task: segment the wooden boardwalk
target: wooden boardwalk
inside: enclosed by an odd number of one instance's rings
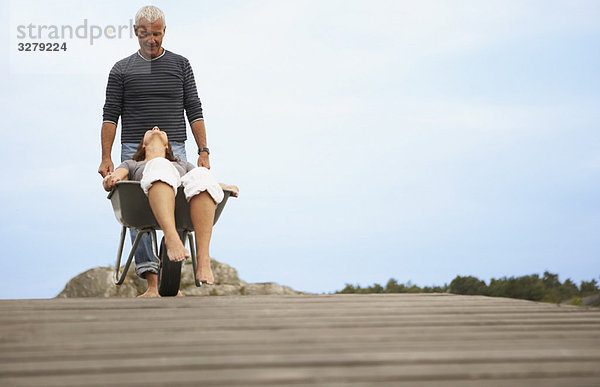
[[[0,300],[0,386],[140,385],[163,386],[291,385],[488,386],[600,386],[600,310],[507,299],[439,294],[390,294],[386,295],[319,295],[208,297],[146,300],[136,299],[86,299]]]

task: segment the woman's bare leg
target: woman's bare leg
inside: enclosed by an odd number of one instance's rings
[[[196,247],[198,258],[198,270],[196,274],[196,279],[207,284],[214,284],[214,277],[210,265],[209,247],[214,219],[216,204],[208,192],[205,191],[193,197],[190,201],[191,220],[194,228],[196,243]]]
[[[158,181],[153,183],[148,192],[148,199],[154,215],[165,235],[165,242],[167,249],[167,254],[170,260],[174,262],[182,261],[189,257],[190,253],[186,249],[177,232],[175,222],[175,192],[171,186],[161,181]]]

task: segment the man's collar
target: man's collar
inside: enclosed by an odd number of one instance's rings
[[[138,48],[137,54],[143,59],[148,62],[156,60],[160,58],[165,55],[166,51],[163,47],[163,53],[157,57],[156,58],[148,59],[147,59],[141,54],[139,49]]]

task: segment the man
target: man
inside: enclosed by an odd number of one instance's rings
[[[139,42],[140,49],[132,55],[119,61],[113,66],[108,79],[101,132],[102,160],[98,171],[103,177],[114,172],[114,165],[111,158],[111,152],[116,133],[117,121],[121,116],[121,161],[131,159],[146,131],[156,126],[167,134],[176,157],[183,161],[187,161],[185,151],[186,129],[184,115],[185,111],[198,147],[198,166],[210,168],[209,157],[201,103],[198,97],[192,69],[187,59],[164,49],[161,44],[166,30],[164,13],[154,6],[145,6],[136,13],[134,30]],[[158,297],[157,278],[159,265],[152,252],[150,235],[145,235],[135,252],[136,274],[147,280],[148,289],[141,297]],[[200,277],[212,279],[210,262],[197,270]],[[131,239],[138,233],[131,229]]]

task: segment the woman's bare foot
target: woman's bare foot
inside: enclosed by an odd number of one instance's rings
[[[180,290],[179,290],[176,296],[177,297],[184,297]]]
[[[177,236],[169,238],[165,237],[165,242],[167,249],[167,254],[169,258],[172,262],[180,262],[190,257],[190,253],[186,250],[183,243],[177,234],[175,235]]]
[[[138,298],[156,298],[161,297],[157,289],[149,288],[148,288],[145,293],[136,297]]]
[[[214,277],[210,265],[210,257],[209,259],[200,261],[198,263],[198,269],[196,275],[196,279],[202,283],[210,285],[214,285]]]

